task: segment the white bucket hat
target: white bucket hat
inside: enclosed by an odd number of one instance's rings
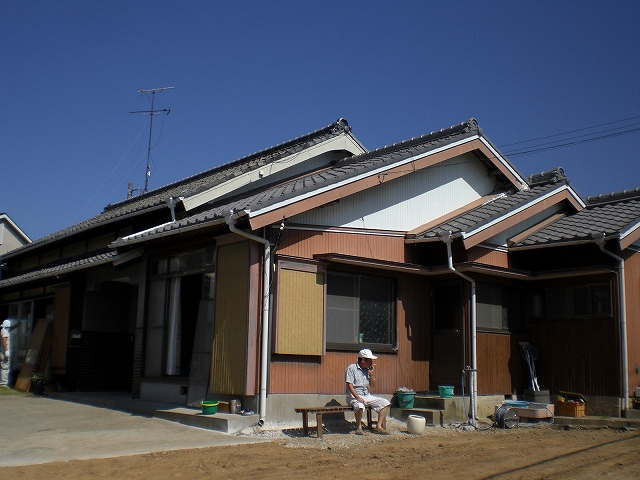
[[[8,329],[10,326],[10,321],[7,319],[6,319],[2,322],[2,326],[3,330],[4,328]]]
[[[359,351],[358,356],[360,358],[373,359],[377,359],[378,357],[373,355],[372,351],[369,349],[363,349]]]

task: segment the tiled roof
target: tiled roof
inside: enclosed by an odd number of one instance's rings
[[[595,234],[603,234],[607,237],[624,234],[627,230],[637,225],[640,221],[640,189],[587,198],[587,208],[569,216],[561,218],[535,233],[515,244],[514,247],[538,246],[557,243],[570,242],[590,239]]]
[[[330,168],[272,187],[261,190],[233,201],[218,205],[203,213],[151,230],[132,235],[116,241],[115,245],[134,243],[159,236],[205,224],[221,223],[230,211],[248,210],[255,212],[289,201],[293,201],[303,196],[325,188],[330,188],[339,182],[348,180],[375,170],[386,165],[393,165],[401,161],[475,135],[482,134],[475,118],[458,125],[359,155],[343,159]]]
[[[451,231],[454,235],[475,230],[480,227],[512,212],[520,207],[525,205],[566,185],[565,181],[560,183],[549,183],[532,187],[532,188],[515,192],[504,192],[500,194],[496,194],[496,197],[479,206],[461,214],[449,220],[432,227],[425,231],[419,233],[415,236],[416,240],[423,239],[439,239],[439,232],[446,231]]]
[[[37,270],[0,281],[0,288],[8,286],[38,279],[48,277],[69,273],[75,271],[100,265],[111,262],[118,252],[113,251],[86,258],[47,268]]]
[[[165,207],[167,198],[191,195],[219,184],[241,173],[260,168],[279,159],[299,152],[350,130],[350,126],[346,120],[340,119],[324,128],[279,145],[258,152],[231,162],[221,165],[171,184],[152,190],[147,193],[123,201],[108,205],[101,214],[35,241],[10,252],[11,256],[26,250],[87,230],[105,223],[153,209]]]

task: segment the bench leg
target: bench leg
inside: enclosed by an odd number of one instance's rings
[[[303,435],[306,436],[308,435],[308,413],[307,411],[303,411],[302,413],[303,427]]]
[[[371,408],[367,408],[367,421],[368,429],[371,431],[373,431],[372,412]]]
[[[322,413],[316,413],[317,427],[317,438],[322,438]]]

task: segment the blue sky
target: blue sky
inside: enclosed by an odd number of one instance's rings
[[[561,165],[582,197],[640,187],[640,131],[624,133],[640,126],[640,1],[501,2],[255,1],[48,1],[0,2],[0,161],[3,183],[0,207],[34,240],[99,214],[106,205],[126,198],[128,182],[144,186],[150,116],[128,112],[150,109],[150,99],[137,90],[171,86],[176,88],[156,95],[155,109],[171,108],[170,116],[155,115],[150,190],[324,127],[344,116],[358,139],[370,150],[476,118],[486,134],[526,176]],[[552,141],[576,144],[523,155],[508,154],[519,149],[536,150]]]

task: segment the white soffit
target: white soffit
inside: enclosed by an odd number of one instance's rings
[[[343,133],[337,136],[299,152],[240,175],[212,188],[183,199],[182,202],[186,211],[193,209],[210,201],[223,196],[253,182],[290,168],[305,161],[328,152],[343,150],[355,155],[367,152],[350,134]]]

